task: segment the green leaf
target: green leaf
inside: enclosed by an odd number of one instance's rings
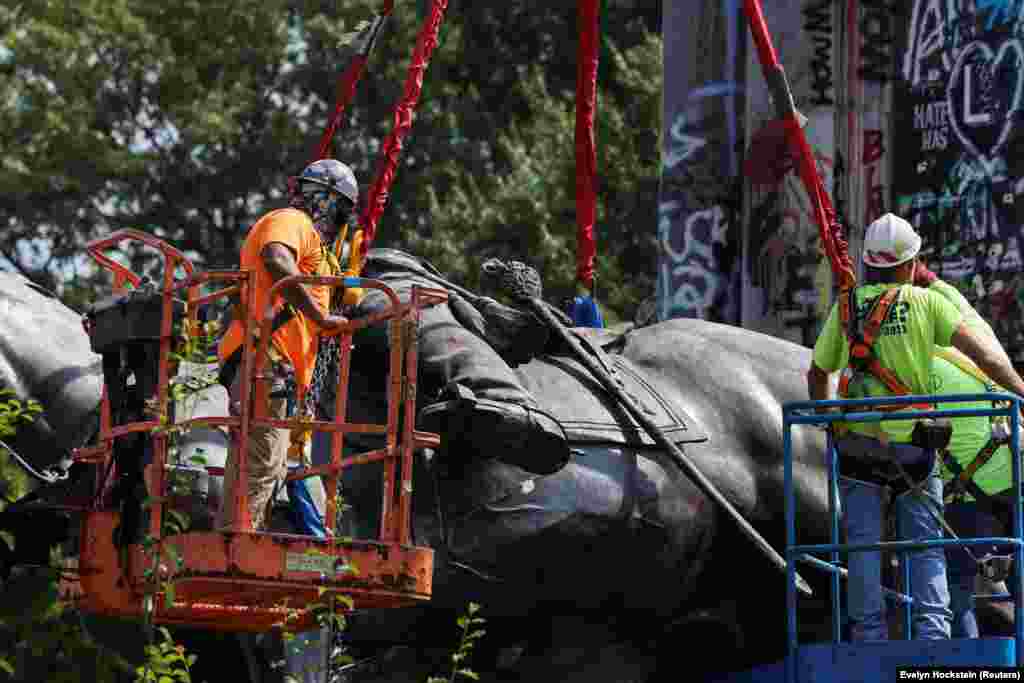
[[[9,675],[13,677],[15,673],[15,670],[13,666],[6,657],[0,657],[0,670],[4,671]]]
[[[180,564],[181,556],[179,549],[171,543],[166,543],[163,547],[165,556],[172,562],[176,564]]]
[[[164,599],[165,607],[168,609],[172,608],[175,600],[176,592],[175,586],[173,582],[168,582],[164,587]]]
[[[469,678],[472,680],[479,680],[480,678],[478,674],[474,671],[469,669],[462,668],[456,670],[456,674]]]
[[[187,529],[189,525],[189,519],[182,513],[169,507],[165,506],[164,511],[173,521],[173,525],[171,528],[175,529],[174,533],[178,533]],[[175,556],[177,556],[177,551],[175,551]]]

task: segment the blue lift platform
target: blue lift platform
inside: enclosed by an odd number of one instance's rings
[[[787,583],[786,598],[788,652],[784,661],[743,672],[711,677],[708,683],[857,683],[896,680],[898,667],[1024,667],[1024,587],[1022,573],[1024,561],[1020,449],[1020,398],[1001,393],[913,396],[842,400],[789,402],[783,405]],[[1011,537],[960,538],[925,541],[892,541],[875,544],[845,545],[839,542],[838,470],[837,457],[829,430],[827,454],[831,543],[804,546],[796,543],[795,494],[793,482],[792,429],[794,425],[827,425],[835,421],[856,422],[966,416],[1007,416],[1010,422],[1013,483],[1016,496]],[[998,545],[1014,547],[1014,565],[1010,578],[1018,588],[1015,598],[1008,593],[985,597],[990,601],[1014,601],[1015,637],[938,640],[898,640],[859,643],[843,642],[840,609],[840,553],[888,550],[899,552],[904,593],[886,587],[886,596],[902,604],[904,634],[911,632],[912,603],[907,552],[931,546]],[[803,644],[797,642],[796,562],[831,573],[831,642]],[[882,411],[877,407],[908,404],[935,403],[935,410]],[[992,402],[992,408],[940,408],[939,403]],[[818,412],[826,407],[834,412]]]

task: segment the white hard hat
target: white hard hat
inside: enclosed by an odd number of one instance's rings
[[[870,224],[866,231],[863,248],[863,260],[865,264],[878,268],[894,268],[914,258],[921,248],[922,239],[909,222],[891,213],[887,213]]]

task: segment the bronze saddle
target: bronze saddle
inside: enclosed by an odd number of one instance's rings
[[[656,442],[580,362],[557,349],[553,354],[540,355],[515,369],[522,383],[535,397],[543,410],[561,425],[570,444],[607,444],[654,447]],[[612,347],[625,334],[590,328],[575,328],[571,331],[598,357],[613,379],[673,443],[692,443],[706,441],[708,437],[692,417],[660,395],[644,375],[643,371],[622,355],[606,352],[603,347]]]

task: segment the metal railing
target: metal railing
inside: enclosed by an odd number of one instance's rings
[[[832,643],[841,644],[840,593],[839,580],[847,571],[839,565],[840,552],[899,551],[904,593],[886,588],[886,596],[903,604],[905,634],[911,638],[913,600],[911,596],[909,551],[933,547],[959,547],[996,544],[1012,546],[1015,560],[1012,575],[1015,624],[1015,654],[1017,666],[1024,666],[1024,604],[1024,590],[1022,568],[1024,557],[1021,468],[1019,447],[1021,398],[1000,392],[975,394],[895,396],[859,399],[787,402],[783,406],[784,486],[785,501],[787,581],[786,591],[788,655],[786,659],[786,680],[791,683],[797,682],[796,662],[798,647],[796,605],[796,563],[801,562],[830,573]],[[830,425],[834,422],[879,422],[885,420],[910,420],[928,417],[974,417],[978,416],[1004,416],[1009,418],[1011,431],[1010,443],[1014,497],[1012,537],[963,538],[922,541],[891,541],[872,544],[840,544],[839,539],[839,507],[837,503],[838,461],[832,430],[828,429],[826,456],[830,529],[830,544],[796,544],[796,506],[793,476],[793,425]],[[992,402],[992,407],[883,411],[877,406],[979,402]],[[827,562],[814,555],[829,554]],[[1005,594],[991,597],[1005,600]]]

